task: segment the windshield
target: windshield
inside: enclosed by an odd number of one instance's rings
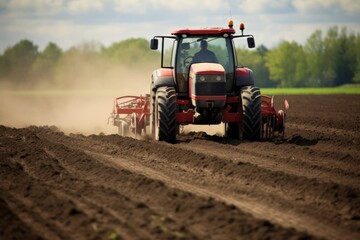
[[[189,37],[180,39],[178,45],[178,49],[176,57],[176,64],[175,68],[179,90],[181,92],[187,92],[188,87],[187,83],[190,65],[193,63],[208,62],[213,63],[217,63],[221,64],[224,68],[226,73],[227,81],[227,90],[228,92],[232,90],[232,85],[234,73],[234,68],[233,51],[231,47],[231,41],[229,38],[225,38],[221,36],[191,36]]]

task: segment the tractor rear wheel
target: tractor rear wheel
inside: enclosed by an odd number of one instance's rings
[[[252,86],[242,87],[241,92],[243,108],[243,135],[246,140],[256,141],[261,139],[262,118],[261,107],[261,98],[260,89],[256,87]]]
[[[155,126],[155,140],[161,141],[165,141],[173,144],[176,140],[176,133],[177,129],[176,118],[177,107],[176,102],[176,90],[172,87],[161,87],[156,91],[155,104],[154,118]]]

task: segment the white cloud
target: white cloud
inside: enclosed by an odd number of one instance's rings
[[[243,0],[239,5],[239,10],[240,8],[243,12],[256,13],[267,13],[274,14],[276,13],[289,11],[291,8],[291,0],[279,0],[275,1],[271,0]]]
[[[8,1],[10,0],[2,0],[4,1],[0,1],[0,7],[6,7],[8,5]]]
[[[93,11],[98,11],[103,10],[105,5],[106,1],[98,0],[90,0],[92,1],[84,0],[8,0],[8,1],[1,3],[0,6],[4,7],[8,12],[13,13],[36,14],[52,15],[57,14],[69,12],[73,14],[81,13],[85,13]]]
[[[154,6],[156,6],[159,8],[167,8],[173,11],[181,11],[188,10],[188,12],[197,11],[195,10],[210,11],[214,11],[226,8],[228,7],[227,3],[224,3],[224,1],[218,0],[209,0],[195,1],[173,0],[152,0]]]
[[[145,13],[151,14],[151,10],[158,10],[160,9],[166,11],[168,10],[176,12],[180,12],[180,11],[184,12],[184,17],[188,16],[184,10],[188,10],[188,12],[192,12],[201,10],[202,11],[215,11],[221,9],[228,8],[228,4],[223,2],[222,0],[207,0],[197,1],[175,0],[149,0],[145,1],[141,0],[114,0],[115,7],[116,11],[124,13],[130,13],[141,14]]]
[[[358,0],[293,0],[293,4],[296,9],[300,12],[303,13],[307,13],[309,12],[314,13],[318,13],[335,12],[344,11],[345,13],[352,14],[360,14],[360,1]]]
[[[358,0],[341,0],[340,3],[341,8],[345,10],[347,12],[353,14],[360,14],[360,1]]]
[[[62,7],[64,3],[64,0],[11,0],[7,2],[6,6],[11,10],[27,10],[32,9],[38,11],[42,11]]]
[[[51,20],[45,21],[37,19],[15,19],[12,25],[0,27],[0,32],[7,32],[6,36],[0,36],[0,54],[7,47],[16,43],[22,39],[28,39],[34,42],[35,45],[38,45],[40,50],[44,48],[50,41],[55,43],[65,50],[82,42],[90,41],[94,41],[108,46],[113,43],[132,37],[143,37],[149,39],[154,35],[159,33],[158,27],[152,23],[132,23],[130,29],[128,23],[119,23],[115,22],[102,24],[92,24],[91,26],[83,24],[75,23],[69,20]]]
[[[265,8],[265,7],[269,1],[267,0],[261,0],[257,1],[245,0],[239,7],[246,9],[246,11],[253,12],[251,13],[262,12]]]
[[[132,13],[136,14],[143,13],[147,10],[148,10],[148,2],[143,2],[140,0],[114,0],[115,8],[116,11],[123,13]]]
[[[90,0],[92,1],[84,0],[72,0],[74,1],[69,1],[67,6],[70,12],[73,13],[83,13],[85,12],[103,10],[104,8],[104,2],[100,0]]]
[[[225,26],[231,14],[237,30],[240,21],[246,25],[246,33],[254,35],[258,43],[271,47],[277,44],[281,39],[303,43],[306,39],[316,28],[326,32],[329,26],[347,27],[350,32],[360,33],[360,0],[281,0],[277,1],[269,0],[226,0],[197,0],[190,1],[180,0],[94,0],[90,1],[82,0],[0,0],[0,53],[8,46],[17,42],[21,39],[27,38],[42,47],[50,41],[55,42],[64,49],[82,41],[94,40],[106,44],[133,37],[143,37],[150,38],[154,35],[170,34],[171,30],[176,28]]]

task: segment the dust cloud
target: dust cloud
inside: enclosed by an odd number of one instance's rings
[[[137,68],[133,67],[127,67],[115,64],[104,69],[93,66],[89,66],[85,71],[80,68],[78,73],[72,76],[67,72],[57,73],[57,79],[51,83],[44,80],[36,84],[25,89],[12,86],[10,84],[0,83],[0,125],[19,128],[34,125],[42,126],[46,125],[50,126],[54,125],[66,133],[98,134],[103,133],[108,134],[117,133],[117,129],[107,122],[113,107],[113,101],[116,97],[124,95],[135,95],[148,94],[150,87],[151,72],[155,69],[152,65]]]
[[[225,132],[225,126],[222,122],[221,124],[215,125],[185,125],[182,130],[184,134],[191,132],[205,132],[209,135],[216,135],[220,137],[224,136]]]
[[[26,87],[15,86],[6,82],[0,82],[0,125],[19,128],[26,127],[33,125],[40,126],[55,126],[67,134],[72,133],[79,133],[87,135],[92,134],[116,134],[118,131],[117,127],[113,126],[111,120],[108,125],[108,119],[112,111],[114,98],[125,95],[141,95],[148,94],[150,90],[151,73],[155,69],[159,67],[160,61],[156,62],[152,62],[145,65],[140,63],[139,66],[123,66],[125,65],[106,62],[100,62],[92,63],[80,61],[74,61],[73,67],[69,67],[69,63],[64,63],[57,69],[56,78],[52,81],[44,79],[33,84],[26,83]],[[201,125],[203,126],[187,125],[183,127],[184,133],[203,131],[212,135],[217,135],[222,136],[224,132],[224,125]]]

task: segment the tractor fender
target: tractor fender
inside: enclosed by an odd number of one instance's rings
[[[156,70],[152,73],[152,77],[151,90],[153,91],[159,88],[160,87],[175,87],[175,83],[173,73],[173,69],[163,68],[161,68]]]
[[[254,81],[253,72],[251,69],[243,67],[239,68],[237,68],[235,72],[235,85],[240,88],[244,86],[252,86],[254,85]]]

